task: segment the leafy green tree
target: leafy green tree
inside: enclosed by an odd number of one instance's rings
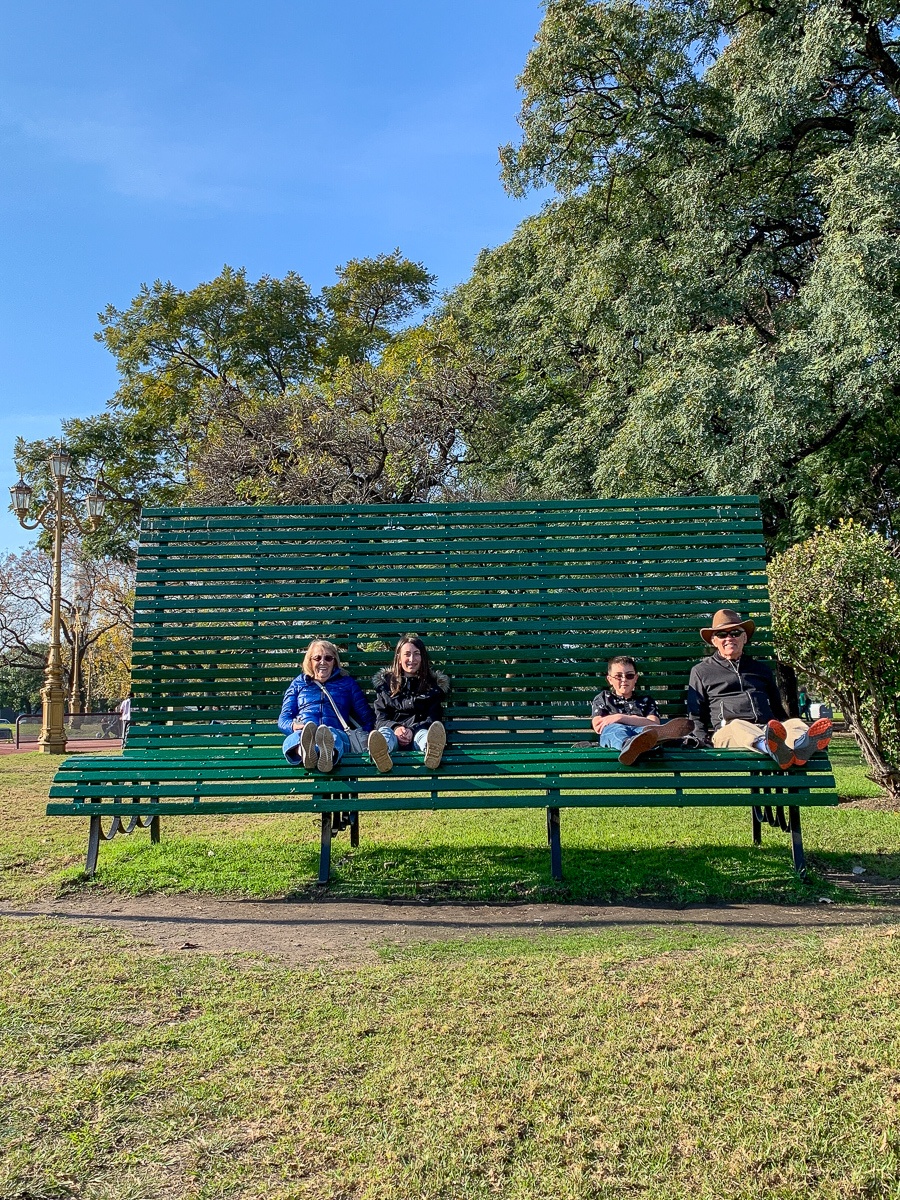
[[[227,476],[231,501],[278,491],[283,479],[282,458],[295,454],[290,426],[304,422],[302,446],[312,414],[327,425],[339,408],[349,369],[371,378],[366,404],[394,404],[393,366],[385,366],[386,380],[377,380],[380,362],[413,314],[432,300],[434,280],[424,267],[395,253],[351,261],[338,270],[337,282],[316,297],[297,273],[250,282],[245,271],[225,267],[215,279],[186,291],[161,281],[143,286],[128,308],[107,307],[97,336],[116,358],[121,384],[101,415],[63,421],[62,439],[73,458],[72,489],[76,497],[89,491],[101,465],[109,517],[86,541],[86,552],[97,557],[130,557],[142,506],[177,503],[210,495],[210,484],[220,467]],[[47,458],[59,439],[19,440],[16,445],[16,465],[35,490],[36,507],[51,494]],[[355,463],[352,437],[347,434],[341,453],[358,474],[371,475],[371,463]],[[375,429],[391,425],[387,411],[371,416]],[[214,464],[216,450],[230,446],[227,463]],[[234,473],[243,461],[251,473],[246,481]],[[271,467],[275,474],[268,488],[260,473]],[[324,486],[314,493],[317,499],[331,498]],[[287,438],[288,450],[272,451]]]
[[[774,637],[781,657],[801,672],[842,712],[871,771],[871,777],[900,802],[900,655],[900,564],[885,538],[854,522],[843,522],[833,529],[823,530],[776,556],[769,570]]]
[[[32,657],[45,663],[48,651],[47,644],[35,644],[28,647],[29,653],[27,661],[21,661],[16,654],[8,652],[0,653],[0,709],[8,709],[17,714],[25,712],[29,713],[39,711],[41,704],[40,692],[44,681],[41,667],[33,665]]]
[[[900,69],[898,12],[891,6],[847,0],[788,0],[773,7],[736,0],[551,0],[523,74],[522,139],[502,152],[504,180],[511,193],[550,186],[557,194],[540,215],[525,222],[508,243],[481,256],[472,277],[448,302],[470,346],[493,363],[502,390],[496,418],[478,431],[475,448],[486,482],[511,481],[525,494],[761,493],[768,533],[778,547],[841,515],[856,515],[896,538],[900,503],[900,360],[896,332],[900,318]]]
[[[444,494],[455,485],[466,449],[466,433],[491,407],[493,392],[490,374],[477,368],[455,337],[452,322],[422,324],[397,335],[375,363],[343,358],[314,385],[302,385],[281,396],[222,402],[237,405],[242,423],[214,422],[198,454],[194,475],[196,500],[212,504],[243,502],[261,504],[413,502]]]
[[[398,248],[391,255],[383,254],[373,258],[352,260],[337,270],[338,283],[323,289],[322,295],[327,324],[327,333],[319,353],[320,362],[328,366],[337,366],[344,359],[353,364],[374,361],[394,339],[400,326],[414,313],[428,306],[434,298],[436,277],[427,272],[423,265],[403,258]]]

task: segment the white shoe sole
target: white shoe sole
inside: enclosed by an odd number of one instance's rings
[[[300,749],[302,765],[308,769],[313,769],[316,765],[316,740],[317,726],[315,722],[310,721],[305,723],[301,731],[300,744]]]
[[[323,772],[328,773],[332,771],[334,766],[334,736],[332,732],[327,726],[322,725],[317,728],[315,736],[315,744],[318,749],[318,769]]]
[[[430,770],[435,770],[440,766],[447,741],[445,726],[440,722],[434,722],[428,730],[424,760],[426,767]]]
[[[374,730],[368,735],[367,746],[368,754],[379,772],[384,773],[390,772],[393,766],[393,761],[384,736],[380,731]]]

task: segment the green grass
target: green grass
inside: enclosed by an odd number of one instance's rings
[[[0,921],[0,1097],[0,1195],[12,1198],[119,1200],[301,1200],[536,1200],[598,1200],[634,1196],[657,1200],[847,1200],[900,1197],[900,938],[890,929],[858,929],[825,937],[760,934],[751,939],[683,930],[540,939],[525,948],[515,939],[394,953],[377,965],[352,971],[296,970],[259,959],[166,955],[111,934],[8,919]]]
[[[542,810],[362,814],[362,845],[351,851],[346,833],[334,841],[332,894],[485,900],[644,901],[672,903],[769,900],[788,902],[843,895],[823,881],[816,868],[846,871],[857,864],[888,878],[900,878],[900,813],[843,807],[803,809],[804,838],[813,869],[810,883],[801,883],[791,870],[787,837],[765,828],[762,847],[752,847],[748,809],[562,809],[562,829],[565,881],[561,886],[551,881]],[[177,891],[262,897],[301,895],[315,890],[318,853],[318,819],[304,816],[173,818],[162,820],[163,842],[152,847],[146,831],[102,845],[98,875],[91,884],[82,879],[86,821],[42,816],[55,761],[37,753],[0,758],[0,899],[22,899],[63,888],[105,887],[126,893]],[[835,770],[841,796],[878,795],[878,789],[867,780],[852,742],[836,745]]]

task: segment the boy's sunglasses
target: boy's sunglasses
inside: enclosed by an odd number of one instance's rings
[[[734,629],[725,631],[713,632],[712,637],[717,639],[734,638],[740,637],[745,631],[739,627],[738,629]]]
[[[638,676],[636,672],[632,672],[630,673],[614,674],[610,675],[610,678],[621,680],[629,680],[634,679]]]
[[[330,655],[312,655],[312,661],[317,662],[334,662],[334,656]]]

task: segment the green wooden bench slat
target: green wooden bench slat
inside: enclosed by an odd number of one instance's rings
[[[551,802],[554,807],[725,807],[746,808],[751,801],[737,795],[699,792],[688,796],[669,795],[657,798],[647,795],[595,796],[583,793],[563,794],[549,798],[545,792],[532,794],[469,796],[462,798],[460,803],[436,803],[433,797],[412,795],[404,798],[403,811],[433,811],[438,808],[461,809],[546,808]],[[47,814],[52,816],[137,815],[221,815],[247,813],[259,814],[334,811],[334,799],[312,798],[301,807],[294,801],[265,800],[261,801],[241,800],[201,801],[193,805],[159,802],[133,806],[124,804],[70,805],[48,803]],[[361,812],[396,811],[396,806],[376,797],[353,795],[352,809]],[[811,796],[782,798],[781,803],[801,803],[805,806],[827,806],[835,801]],[[349,807],[349,798],[342,807]]]

